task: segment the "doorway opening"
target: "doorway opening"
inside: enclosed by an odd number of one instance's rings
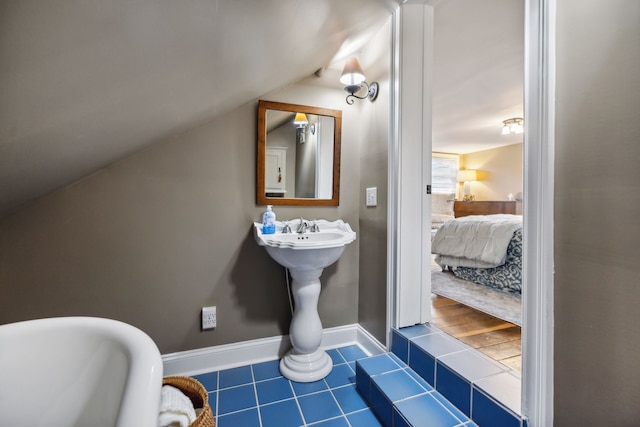
[[[523,214],[526,219],[523,225],[523,318],[524,332],[522,336],[522,413],[528,417],[531,425],[551,425],[553,417],[553,223],[554,61],[554,0],[530,0],[525,3],[525,12],[524,121],[526,126],[524,145]],[[401,327],[424,322],[425,312],[430,312],[430,257],[414,255],[417,245],[425,245],[430,235],[430,209],[425,215],[430,199],[428,195],[431,176],[431,166],[424,149],[426,140],[429,160],[431,155],[431,136],[425,134],[425,129],[431,129],[431,116],[430,105],[425,109],[424,97],[430,98],[431,85],[423,79],[429,73],[423,71],[422,75],[407,73],[395,77],[402,80],[392,108],[393,140],[398,141],[398,145],[390,147],[390,189],[389,304],[388,321],[390,326]],[[401,70],[426,64],[426,70],[430,69],[430,58],[416,57],[416,52],[423,56],[433,39],[423,32],[419,47],[402,45],[395,47],[404,53],[394,53],[394,61]],[[417,19],[420,26],[433,16],[432,3],[426,2],[422,16],[406,17],[411,26]],[[408,87],[423,87],[422,98],[416,100],[415,92],[407,91]],[[422,176],[421,184],[415,185],[416,177]],[[419,242],[415,238],[417,230],[421,230]],[[416,142],[422,146],[423,152],[416,148]],[[411,111],[411,106],[416,106],[418,111]],[[442,5],[450,2],[435,2]]]
[[[433,22],[431,180],[433,193],[431,197],[431,237],[448,220],[473,215],[522,214],[523,176],[523,133],[503,133],[502,122],[513,117],[523,118],[524,114],[525,1],[473,0],[455,0],[435,3],[433,9]],[[431,324],[516,371],[521,372],[521,305],[518,293],[522,284],[521,259],[514,256],[506,267],[477,270],[461,261],[465,274],[460,274],[455,264],[443,269],[434,261],[435,255],[427,254],[431,259]],[[471,244],[470,237],[460,241],[460,248]]]

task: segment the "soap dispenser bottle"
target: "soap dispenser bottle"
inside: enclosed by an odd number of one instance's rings
[[[262,234],[275,234],[276,230],[276,218],[275,214],[272,210],[272,205],[268,205],[266,210],[263,215],[263,221]]]

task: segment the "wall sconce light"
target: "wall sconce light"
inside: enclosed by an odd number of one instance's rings
[[[340,82],[345,85],[345,90],[350,93],[346,98],[347,104],[351,105],[355,102],[353,98],[364,99],[368,98],[372,103],[377,97],[379,86],[377,82],[369,84],[365,81],[365,77],[361,67],[357,58],[353,57],[347,60],[344,69],[340,78]],[[355,95],[365,86],[368,92],[363,96]]]
[[[457,182],[464,182],[463,191],[463,201],[471,201],[475,200],[475,196],[471,192],[471,181],[478,181],[478,175],[477,170],[459,170],[457,176]]]
[[[297,142],[301,144],[305,143],[306,139],[306,129],[309,122],[306,114],[302,113],[296,113],[294,118],[293,123],[296,128],[296,136]]]
[[[300,129],[304,129],[308,124],[308,119],[305,113],[296,113],[295,117],[293,122],[296,128]]]
[[[523,118],[512,118],[503,121],[502,135],[513,134],[522,134],[524,130],[523,125]]]

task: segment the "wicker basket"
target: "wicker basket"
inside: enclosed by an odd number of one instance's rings
[[[195,408],[202,408],[202,410],[194,422],[190,424],[190,427],[215,427],[214,417],[210,406],[208,402],[208,393],[202,384],[198,381],[190,377],[182,376],[171,376],[163,379],[163,385],[170,385],[177,388],[187,396],[192,402]]]

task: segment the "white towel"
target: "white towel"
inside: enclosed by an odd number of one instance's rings
[[[195,411],[191,400],[178,389],[169,385],[164,385],[161,390],[161,398],[158,422],[158,427],[188,427],[196,418]]]

